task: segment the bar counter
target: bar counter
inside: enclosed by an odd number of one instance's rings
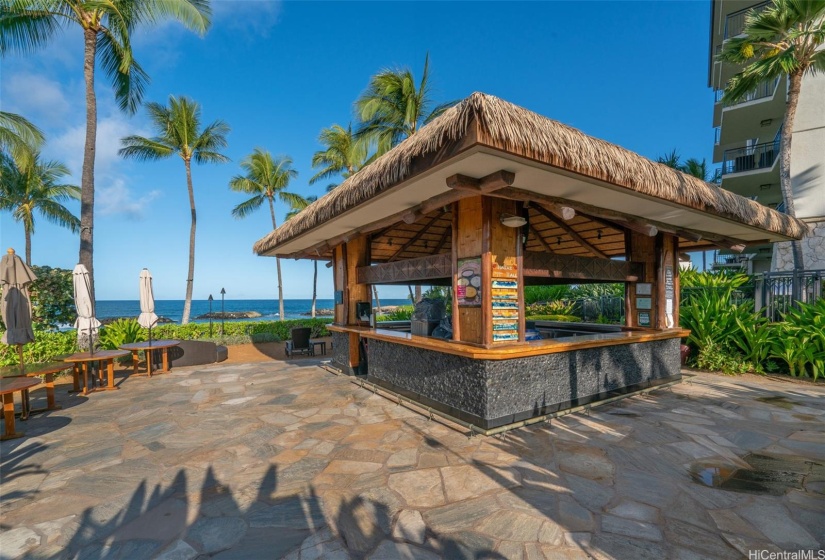
[[[591,334],[563,339],[544,339],[521,343],[502,343],[490,348],[464,343],[369,327],[329,325],[334,341],[332,360],[337,367],[346,373],[367,373],[367,378],[374,383],[483,429],[490,429],[549,413],[633,392],[680,379],[679,341],[689,333],[681,329],[657,330],[623,328],[617,332]],[[366,350],[367,368],[358,368],[353,358]]]

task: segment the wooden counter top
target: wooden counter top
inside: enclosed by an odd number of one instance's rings
[[[578,336],[573,340],[545,339],[522,343],[502,343],[490,348],[483,347],[460,342],[416,335],[396,331],[353,326],[327,325],[329,331],[357,334],[362,337],[456,355],[471,359],[490,360],[503,360],[602,347],[685,337],[689,335],[689,331],[681,329],[672,329],[663,331],[647,330],[642,331],[638,330]]]

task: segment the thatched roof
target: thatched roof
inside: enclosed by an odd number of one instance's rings
[[[256,253],[263,254],[370,200],[424,170],[419,162],[425,157],[444,152],[474,134],[475,143],[513,154],[572,173],[662,200],[790,238],[801,238],[807,229],[804,223],[787,215],[651,160],[614,144],[587,135],[578,130],[490,95],[475,92],[368,166],[349,178],[342,184],[256,243],[253,248]]]

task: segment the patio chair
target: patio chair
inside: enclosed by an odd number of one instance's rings
[[[295,328],[291,330],[291,340],[287,341],[286,340],[285,351],[287,357],[292,357],[294,353],[310,355],[314,355],[313,346],[310,344],[311,328],[307,327],[303,327],[301,328]]]

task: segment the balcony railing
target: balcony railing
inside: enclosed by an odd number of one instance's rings
[[[715,127],[714,130],[714,144],[715,146],[720,144],[721,127]]]
[[[722,175],[771,168],[779,154],[780,141],[777,139],[772,142],[760,144],[743,148],[725,150],[722,168]]]
[[[770,81],[761,82],[756,89],[748,93],[740,99],[734,102],[725,103],[726,108],[761,99],[771,97],[773,96],[779,83],[779,76],[775,79]]]
[[[724,33],[724,40],[739,35],[743,32],[747,15],[752,12],[760,12],[770,5],[771,1],[766,1],[751,7],[729,14],[726,18]]]

